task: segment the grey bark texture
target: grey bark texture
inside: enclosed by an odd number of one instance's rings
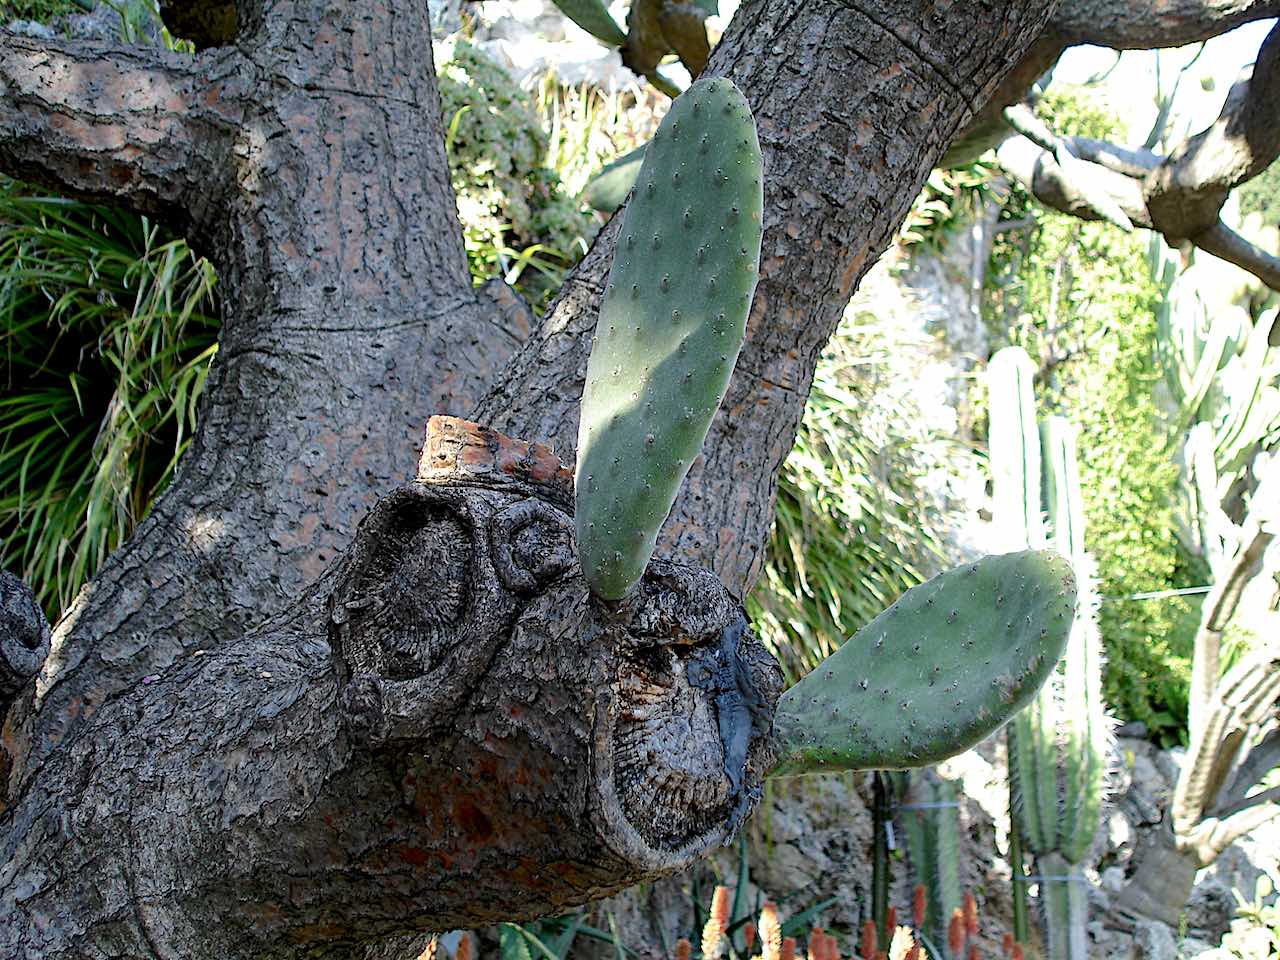
[[[571,480],[545,448],[512,441],[464,421],[438,418],[416,481],[382,498],[361,524],[352,548],[289,609],[221,648],[199,651],[107,703],[94,716],[91,733],[67,743],[26,783],[6,816],[0,882],[0,955],[7,957],[344,957],[389,935],[546,914],[672,871],[730,838],[755,803],[769,759],[770,718],[781,687],[781,672],[747,627],[741,606],[708,571],[655,561],[635,597],[610,609],[589,596],[572,550]]]
[[[0,824],[0,955],[22,957],[304,957],[381,955],[416,932],[563,909],[682,866],[731,834],[751,807],[766,761],[779,673],[744,625],[738,600],[758,574],[771,517],[774,476],[793,439],[816,359],[859,278],[885,247],[933,163],[1043,28],[1052,0],[956,4],[917,0],[748,0],[707,67],[738,82],[756,113],[765,150],[767,215],[762,277],[739,370],[658,551],[635,600],[607,609],[588,597],[572,558],[565,475],[549,451],[492,432],[548,442],[570,460],[583,365],[614,232],[606,229],[547,319],[533,330],[505,290],[470,286],[444,157],[426,6],[421,0],[247,0],[236,4],[232,44],[226,3],[165,3],[172,24],[195,23],[202,52],[189,61],[118,48],[0,37],[0,168],[68,192],[145,210],[182,228],[218,267],[225,311],[219,355],[206,392],[198,435],[168,492],[55,628],[43,667],[11,703],[0,746],[7,773]],[[428,416],[476,410],[487,427],[441,419],[410,484]]]

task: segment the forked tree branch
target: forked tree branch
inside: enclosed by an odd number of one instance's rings
[[[0,32],[0,172],[67,194],[108,202],[181,225],[198,215],[214,184],[231,175],[233,168],[227,161],[241,106],[226,82],[212,79],[209,67],[223,73],[227,62],[197,65],[194,61],[153,49],[71,41],[46,41]]]
[[[1274,27],[1263,45],[1256,64],[1232,89],[1216,122],[1182,144],[1167,157],[1082,137],[1058,138],[1023,107],[1010,107],[1004,114],[1023,136],[1005,141],[996,152],[1001,166],[1046,206],[1085,220],[1107,219],[1156,230],[1173,243],[1188,242],[1257,276],[1265,285],[1280,291],[1280,259],[1242,237],[1220,220],[1218,215],[1230,191],[1265,170],[1280,152],[1280,123],[1276,122],[1275,103],[1280,102],[1280,27]],[[1071,161],[1066,170],[1059,161]]]
[[[1280,0],[1174,0],[1160,4],[1156,11],[1148,0],[1064,0],[1039,40],[1031,46],[988,101],[953,142],[942,162],[945,167],[967,163],[1009,138],[1013,132],[1001,116],[1004,109],[1025,99],[1037,79],[1047,72],[1070,45],[1089,44],[1120,50],[1174,48],[1218,36],[1242,24],[1280,15]]]

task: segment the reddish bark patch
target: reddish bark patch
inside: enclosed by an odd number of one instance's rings
[[[404,862],[412,865],[421,867],[426,865],[432,856],[426,851],[418,847],[403,845],[398,848],[398,853],[400,857]]]
[[[454,807],[454,818],[469,841],[477,845],[485,844],[493,835],[494,830],[492,822],[482,809],[467,799],[462,799]]]

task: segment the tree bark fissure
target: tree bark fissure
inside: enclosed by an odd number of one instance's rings
[[[671,872],[730,837],[755,803],[771,757],[768,738],[781,672],[747,627],[740,604],[707,572],[668,562],[651,566],[636,597],[616,611],[591,599],[574,558],[565,475],[546,452],[458,422],[438,420],[418,481],[383,498],[362,524],[351,551],[294,606],[227,647],[195,653],[105,705],[26,784],[0,823],[0,953],[7,957],[343,957],[386,936],[544,914]]]
[[[0,168],[10,175],[45,184],[67,194],[110,203],[166,219],[185,231],[203,214],[216,218],[222,211],[208,209],[205,199],[225,190],[233,171],[228,152],[241,119],[243,89],[237,90],[234,54],[196,62],[180,55],[150,49],[94,43],[39,41],[12,35],[0,36]]]

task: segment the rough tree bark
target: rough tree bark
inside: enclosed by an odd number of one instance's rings
[[[502,289],[475,292],[468,281],[442,147],[425,4],[419,0],[241,0],[164,5],[206,35],[194,60],[105,46],[0,38],[0,170],[166,218],[212,258],[221,276],[225,325],[196,440],[163,500],[57,625],[43,669],[11,705],[0,748],[10,766],[0,824],[0,955],[27,957],[309,957],[362,955],[408,932],[544,913],[680,867],[728,836],[751,808],[767,758],[778,673],[744,625],[738,600],[759,572],[776,470],[792,441],[817,355],[860,276],[885,246],[930,168],[1044,26],[1053,1],[749,0],[734,19],[707,72],[734,77],[754,107],[766,153],[766,230],[762,278],[737,375],[660,548],[635,601],[607,610],[587,596],[570,552],[566,479],[549,452],[459,421],[440,421],[415,482],[406,485],[427,415],[479,409],[479,420],[570,456],[586,345],[613,239],[606,230],[545,322],[531,331]]]

